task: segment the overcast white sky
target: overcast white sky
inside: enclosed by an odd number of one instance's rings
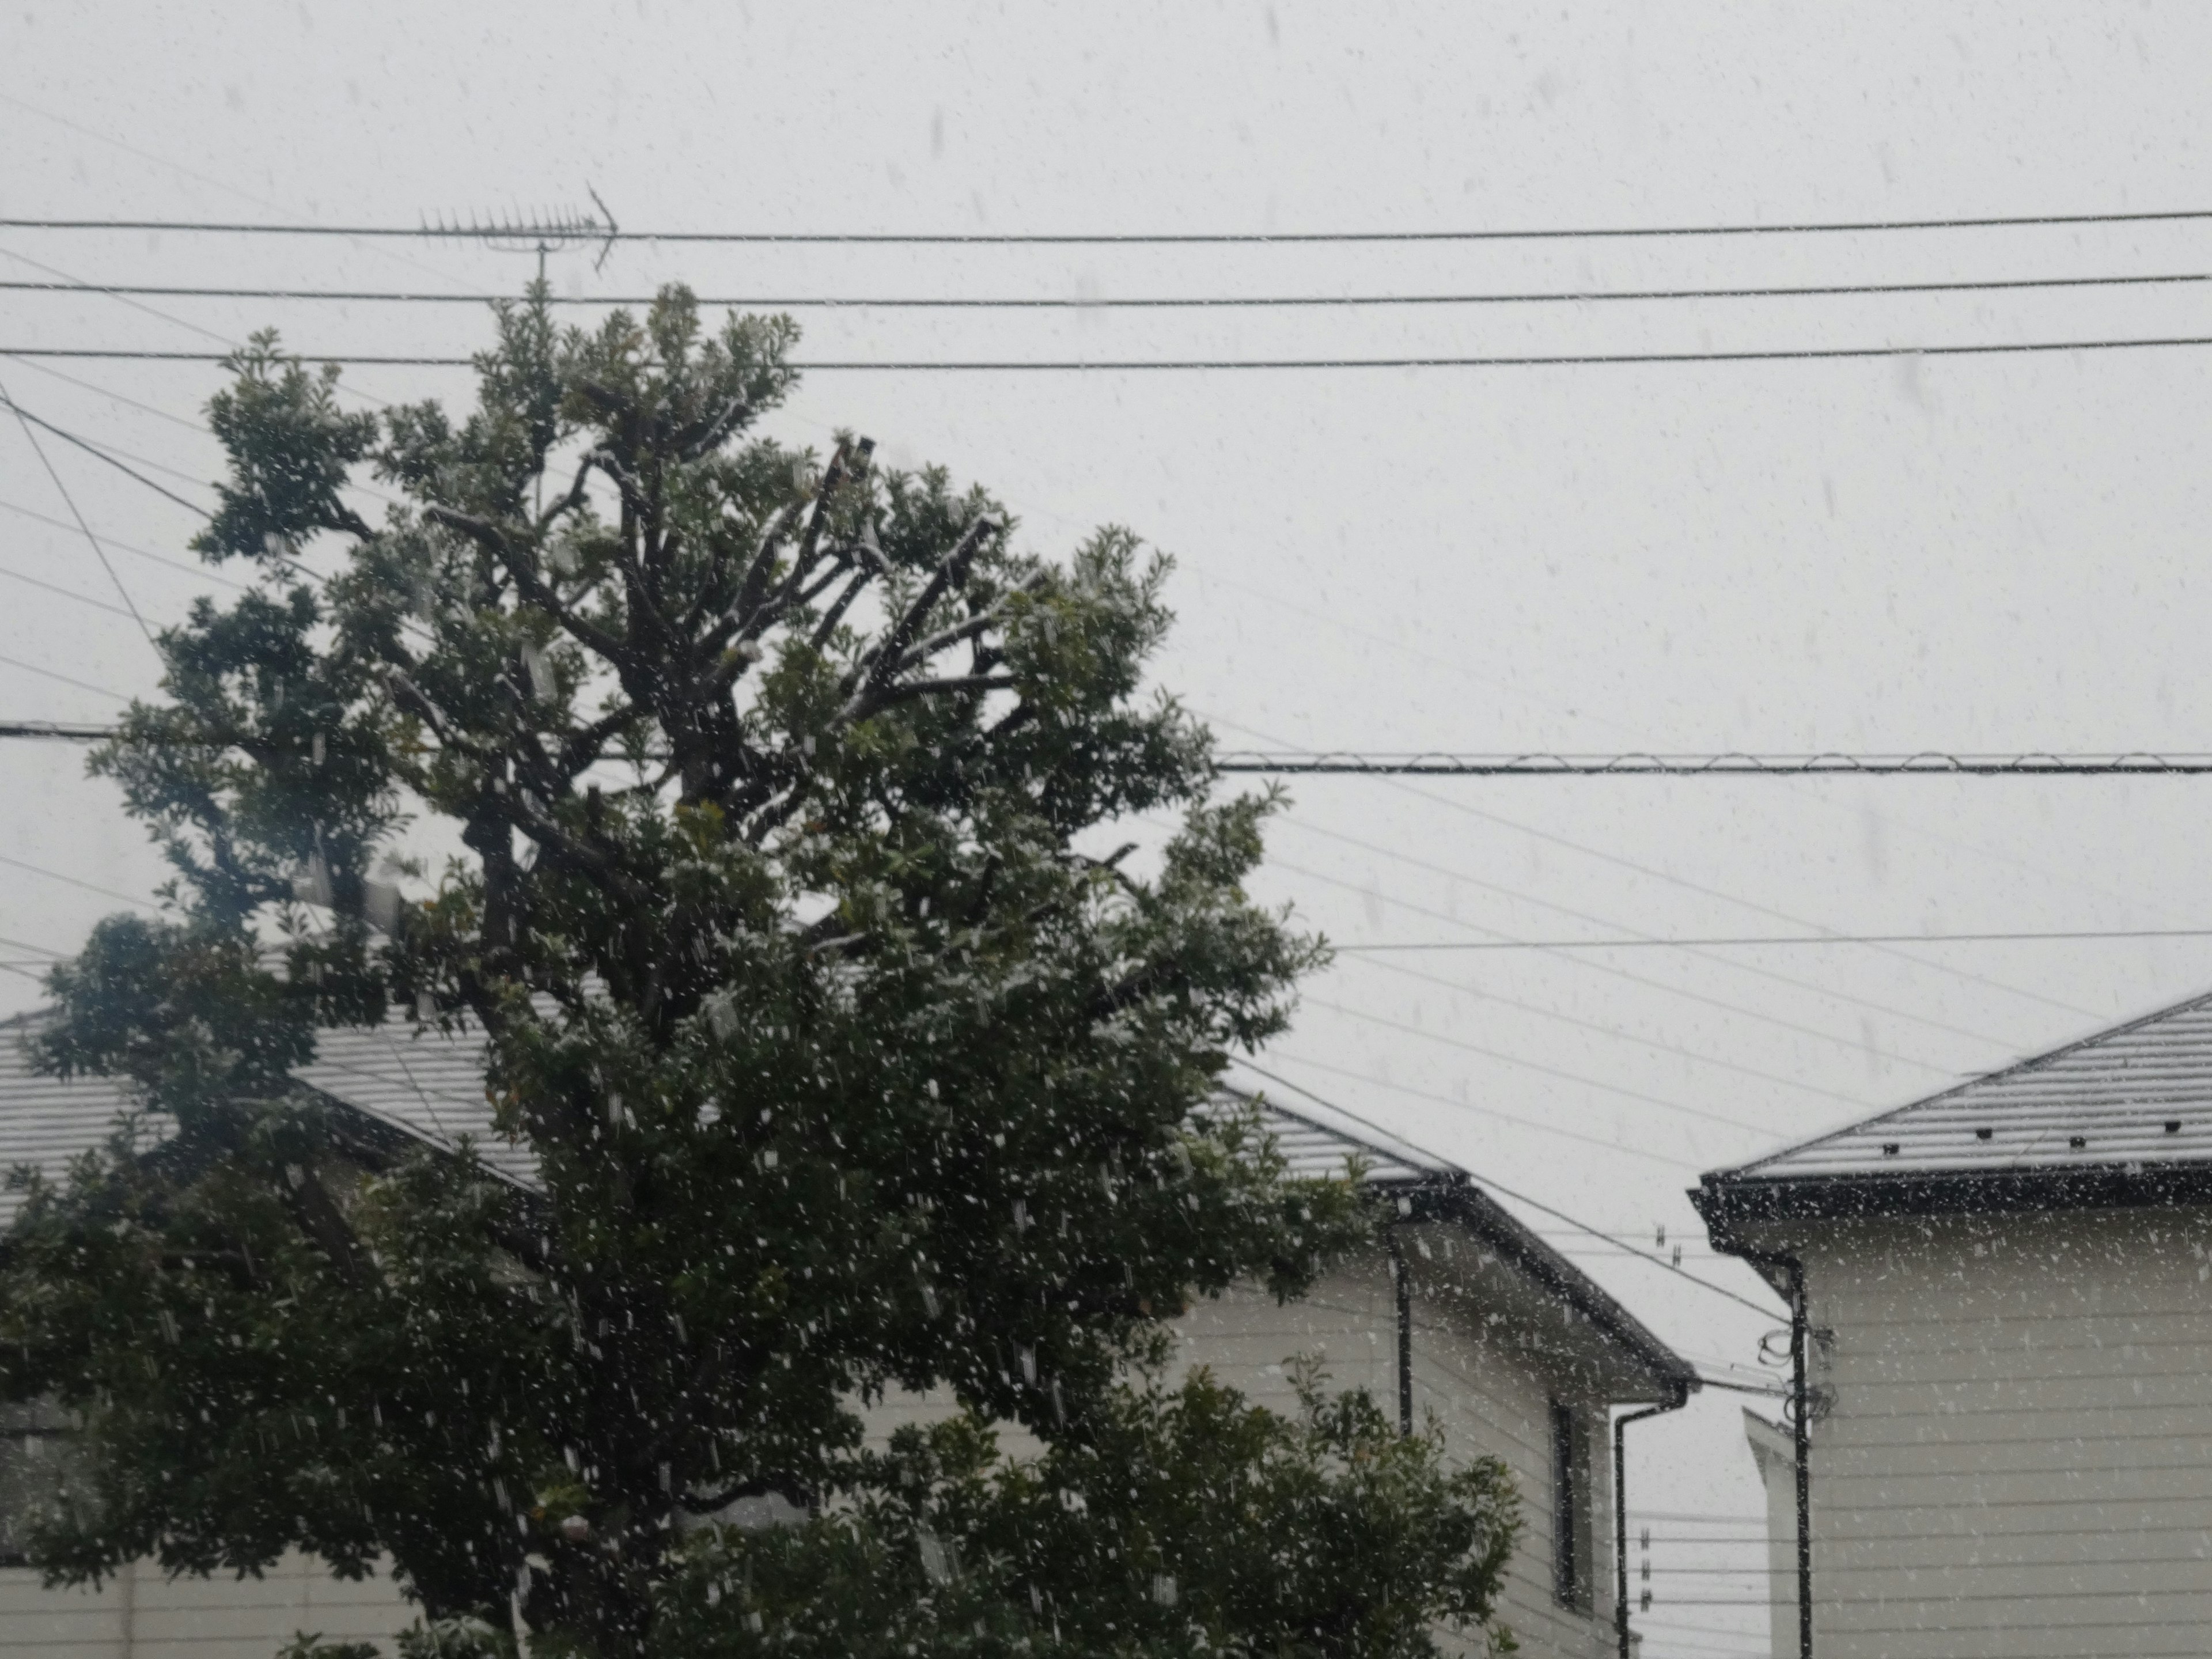
[[[1451,229],[2075,213],[2212,206],[2200,138],[2212,16],[2191,4],[1379,6],[852,7],[139,4],[12,7],[0,23],[0,216],[281,219],[372,224],[587,203],[589,184],[635,229],[1082,232]],[[1160,667],[1227,742],[1355,749],[2205,750],[2205,350],[2187,349],[1995,358],[1350,373],[817,375],[781,426],[802,441],[848,424],[998,490],[1047,550],[1119,520],[1176,556],[1180,629]],[[1696,1176],[2208,987],[2207,940],[1346,957],[1322,980],[1269,1066],[1485,1174],[1621,1231],[1691,1238],[1690,1262],[1746,1291],[1747,1272],[1709,1259],[1681,1191]],[[1265,885],[1345,944],[1462,939],[2212,927],[2202,878],[2207,780],[1301,781]],[[671,277],[731,296],[1440,292],[2212,271],[2212,225],[1872,235],[1251,248],[653,247],[554,258],[562,292],[635,295]],[[799,313],[814,358],[1569,353],[2212,334],[2212,292],[2188,285],[2109,292],[1268,313]],[[119,604],[19,430],[0,434],[0,716],[100,720],[154,684],[152,653]],[[15,964],[71,948],[114,898],[150,892],[159,865],[74,751],[13,743],[0,757],[1,952]],[[0,279],[512,290],[531,262],[470,246],[0,231]],[[0,345],[185,349],[273,321],[307,352],[466,350],[484,326],[469,307],[244,304],[0,292]],[[191,428],[213,368],[0,361],[7,390],[47,417],[193,478],[210,474],[214,446]],[[1633,1437],[1632,1504],[1668,1512],[1753,1515],[1758,1495],[1735,1401],[1715,1395]],[[1747,1364],[1765,1321],[1662,1273],[1602,1253],[1578,1258],[1663,1334],[1703,1362]],[[51,457],[96,530],[173,559],[191,516],[52,440]],[[1649,1656],[1743,1650],[1759,1609],[1683,1604],[1757,1586],[1662,1576]],[[150,620],[173,620],[205,580],[119,550],[115,567]],[[453,373],[381,368],[349,377],[375,397],[463,393]]]

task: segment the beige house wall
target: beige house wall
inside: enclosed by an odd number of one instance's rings
[[[300,1632],[319,1632],[331,1640],[387,1640],[413,1616],[387,1578],[350,1583],[335,1580],[318,1561],[291,1553],[260,1579],[167,1579],[143,1563],[94,1590],[46,1589],[34,1570],[0,1568],[0,1659],[267,1659]]]
[[[1445,1255],[1445,1226],[1408,1229],[1433,1241],[1429,1260],[1411,1255],[1413,1403],[1417,1424],[1434,1413],[1454,1457],[1497,1455],[1510,1468],[1522,1499],[1524,1540],[1509,1570],[1503,1613],[1528,1659],[1605,1659],[1617,1651],[1609,1416],[1597,1391],[1600,1349],[1586,1325],[1577,1325],[1557,1304],[1539,1303],[1559,1325],[1555,1334],[1534,1327],[1528,1310],[1498,1319],[1478,1276],[1503,1270],[1494,1259],[1459,1236]],[[1178,1323],[1174,1374],[1200,1364],[1249,1399],[1288,1414],[1298,1408],[1287,1364],[1303,1355],[1321,1360],[1332,1391],[1363,1387],[1392,1415],[1398,1402],[1397,1316],[1389,1264],[1379,1254],[1332,1272],[1303,1299],[1281,1305],[1261,1290],[1245,1286],[1199,1304]],[[1583,1413],[1590,1449],[1593,1592],[1588,1609],[1564,1607],[1554,1596],[1550,1407],[1555,1399]],[[953,1409],[949,1396],[903,1396],[886,1402],[869,1415],[870,1437],[884,1439],[899,1425],[938,1418]],[[1002,1438],[1005,1449],[1018,1455],[1034,1444],[1019,1432]]]
[[[1802,1241],[1814,1338],[1812,1381],[1829,1401],[1813,1424],[1811,1449],[1816,1646],[1823,1659],[2152,1659],[2212,1652],[2212,1212],[2192,1209],[1881,1221],[1833,1227]]]
[[[1510,1468],[1522,1498],[1525,1540],[1509,1569],[1504,1612],[1528,1659],[1602,1659],[1614,1651],[1613,1514],[1605,1345],[1569,1309],[1539,1292],[1464,1235],[1440,1224],[1408,1229],[1413,1397],[1417,1423],[1434,1413],[1454,1457],[1495,1454]],[[387,1581],[340,1584],[304,1558],[291,1556],[262,1580],[165,1581],[147,1567],[98,1593],[43,1590],[29,1570],[0,1569],[0,1659],[267,1659],[299,1630],[337,1639],[387,1639],[412,1617]],[[1285,1304],[1249,1287],[1200,1304],[1178,1324],[1175,1370],[1201,1364],[1255,1401],[1287,1413],[1297,1407],[1287,1364],[1300,1355],[1321,1360],[1331,1389],[1365,1388],[1389,1413],[1398,1409],[1397,1316],[1390,1264],[1379,1253],[1332,1273],[1305,1299]],[[1562,1606],[1553,1594],[1553,1483],[1550,1412],[1554,1401],[1581,1413],[1589,1446],[1591,1595],[1586,1609]],[[898,1395],[866,1413],[870,1437],[879,1442],[902,1424],[939,1419],[953,1408],[948,1396]],[[1004,1437],[1003,1449],[1018,1455],[1036,1449],[1025,1434]]]

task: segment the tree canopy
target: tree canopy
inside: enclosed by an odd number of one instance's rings
[[[793,383],[787,319],[737,317],[713,333],[682,289],[588,331],[555,328],[542,293],[500,310],[465,418],[428,402],[364,416],[343,406],[336,368],[310,369],[258,336],[209,410],[231,471],[197,550],[255,571],[249,592],[162,634],[167,701],[137,706],[96,759],[177,870],[161,920],[111,919],[52,981],[58,1013],[34,1039],[44,1067],[127,1078],[140,1109],[67,1184],[33,1187],[0,1262],[0,1390],[61,1402],[83,1425],[68,1489],[33,1534],[50,1573],[82,1580],[149,1554],[174,1571],[254,1571],[295,1545],[355,1575],[384,1558],[424,1615],[412,1651],[501,1650],[522,1618],[536,1654],[1104,1652],[1422,1653],[1434,1620],[1486,1626],[1516,1522],[1496,1465],[1447,1469],[1438,1444],[1310,1384],[1301,1420],[1257,1411],[1207,1378],[1161,1382],[1167,1320],[1239,1280],[1291,1296],[1372,1227],[1352,1182],[1290,1181],[1254,1119],[1215,1091],[1226,1057],[1279,1031],[1321,946],[1245,895],[1271,797],[1217,798],[1208,734],[1143,675],[1167,628],[1164,562],[1109,527],[1057,562],[1018,550],[1005,509],[938,471],[888,471],[853,436],[817,457],[757,429]],[[383,1021],[392,1010],[484,1049],[497,1130],[529,1151],[536,1179],[518,1188],[469,1152],[364,1162],[324,1103],[291,1081],[323,1027]],[[971,1415],[869,1450],[857,1412],[884,1390],[940,1388]],[[810,1517],[768,1533],[711,1526],[738,1500],[775,1496]],[[1025,1429],[1045,1451],[1011,1465],[993,1452],[988,1423]],[[1166,814],[1173,825],[1147,855],[1121,826]]]

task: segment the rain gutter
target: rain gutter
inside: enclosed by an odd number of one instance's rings
[[[1679,1386],[1657,1405],[1625,1414],[1614,1420],[1613,1431],[1613,1506],[1615,1510],[1617,1600],[1615,1618],[1620,1659],[1631,1659],[1632,1640],[1629,1610],[1625,1430],[1629,1424],[1681,1409],[1689,1401],[1689,1389]]]

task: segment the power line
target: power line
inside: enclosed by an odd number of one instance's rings
[[[147,900],[58,872],[9,855],[0,854],[0,863],[147,909],[154,910],[161,908]]]
[[[25,425],[27,436],[29,425],[34,423],[129,476],[135,481],[204,518],[212,518],[208,509],[187,499],[139,472],[113,453],[86,439],[29,411],[15,402],[0,386],[0,404],[4,404]],[[53,475],[58,487],[60,481],[58,475]],[[92,534],[88,528],[85,532],[89,538]]]
[[[1941,777],[2212,774],[2212,753],[1987,754],[1944,752],[1756,754],[1752,753],[1565,755],[1544,753],[1484,754],[1228,751],[1217,757],[1217,770],[1231,774],[1523,777],[1595,776],[1621,777],[1669,776],[1921,775]]]
[[[110,537],[105,538],[105,544],[114,550],[128,553],[238,592],[246,592],[250,585],[236,581],[203,566],[195,566]],[[65,521],[1,499],[0,509],[65,531],[75,528]]]
[[[792,362],[787,367],[803,373],[1144,373],[1147,372],[1385,370],[1667,365],[1690,363],[1739,363],[2047,354],[2051,353],[2212,347],[2212,335],[2051,341],[1771,349],[1714,351],[1371,357],[1006,360],[824,360]],[[0,355],[27,358],[220,363],[228,354],[142,349],[0,347]],[[466,356],[299,351],[301,359],[369,367],[474,368],[477,359]]]
[[[1454,883],[1496,894],[1578,920],[1607,926],[1605,918],[1435,864],[1410,854],[1289,817],[1280,821],[1286,825],[1437,875]],[[1859,1048],[1859,1042],[1601,962],[1571,957],[1567,959],[1583,969],[1848,1048]],[[1750,963],[1715,957],[1713,962],[1732,970],[1857,1006],[1978,1043],[2003,1047],[1998,1039]],[[1497,930],[1391,895],[1376,893],[1382,902],[1470,932],[1497,935]],[[1354,893],[1369,891],[1354,884],[1271,857],[1270,865]],[[1948,1076],[1955,1075],[1951,1067],[1898,1054],[1889,1057],[1917,1069]]]
[[[40,665],[8,656],[0,656],[0,665],[18,669],[121,702],[130,702],[129,697],[111,689],[79,680]]]
[[[2191,285],[2212,282],[2212,273],[2177,272],[2091,276],[1710,288],[1496,291],[1412,294],[1080,296],[699,295],[701,306],[805,309],[1037,310],[1339,308],[1748,300]],[[489,305],[515,301],[514,294],[296,289],[256,289],[98,283],[82,279],[63,282],[0,281],[0,291],[46,292],[92,291],[112,295],[311,302]],[[547,295],[545,303],[557,307],[648,306],[658,295]]]
[[[21,366],[40,374],[188,429],[204,438],[210,435],[204,423],[137,400],[104,386],[71,376],[45,363],[24,361],[19,357]]]
[[[1469,1175],[1477,1186],[1492,1189],[1622,1249],[1771,1319],[1776,1310],[1686,1271],[1662,1257],[1650,1253],[1571,1214],[1483,1176]],[[1291,1090],[1328,1109],[1386,1134],[1390,1133],[1294,1082],[1276,1074],[1245,1058],[1236,1062],[1261,1076]]]
[[[1385,787],[1466,816],[1516,831],[1619,867],[1652,878],[1690,891],[1717,899],[1798,927],[1818,931],[1820,925],[1785,911],[1714,888],[1675,873],[1589,846],[1565,836],[1444,795],[1434,794],[1410,784],[1389,781]],[[1941,972],[2084,1018],[2098,1018],[2096,1011],[2081,1008],[2036,992],[1945,963],[1928,962],[1894,946],[1874,946],[1899,959]],[[1215,721],[1267,741],[1277,741],[1268,735],[1224,720]],[[1729,963],[1729,966],[1766,977],[1784,977],[1741,963]],[[1579,920],[1595,920],[1561,906],[1551,905],[1562,914],[1577,915]]]
[[[1697,1172],[1701,1165],[1631,1144],[1591,1135],[1534,1118],[1524,1117],[1454,1097],[1394,1082],[1306,1056],[1272,1048],[1271,1058],[1302,1066],[1371,1087],[1471,1113],[1521,1128],[1660,1164],[1680,1171]]]
[[[2212,210],[2183,210],[1844,221],[1796,221],[1686,225],[1460,229],[1167,233],[968,233],[596,230],[593,240],[681,244],[949,246],[1178,246],[1361,244],[1646,239],[1934,231],[2191,222],[2212,219]],[[320,225],[274,222],[103,219],[0,218],[0,228],[464,240],[481,240],[482,229],[465,226]]]
[[[48,592],[113,615],[136,619],[130,611],[77,592],[4,567],[0,567],[0,577],[40,588]],[[14,735],[1,729],[0,735]]]
[[[82,516],[60,475],[53,466],[32,427],[36,418],[13,400],[3,386],[0,384],[0,403],[4,403],[15,414],[22,430],[76,522],[114,586],[133,620],[137,623],[150,646],[155,642],[151,631],[100,542]],[[82,444],[82,441],[49,427],[72,442]],[[67,682],[90,690],[97,690],[77,681]],[[44,420],[36,420],[39,426],[49,426]],[[33,668],[33,673],[48,672]],[[59,675],[52,676],[59,680],[66,678]]]
[[[104,459],[112,457],[129,461],[184,483],[210,489],[219,488],[203,475],[172,466],[102,441],[94,451]],[[33,415],[31,418],[59,435],[64,430]],[[83,447],[93,448],[88,441],[71,438]]]
[[[1332,943],[1330,947],[1337,955],[1394,952],[1509,951],[1516,950],[1567,951],[1584,949],[1692,948],[2106,940],[2212,938],[2212,929],[2088,930],[1907,934],[1817,934],[1692,938],[1628,937],[1531,940],[1431,941],[1349,944]]]
[[[1730,1119],[1626,1086],[1592,1079],[1538,1061],[1425,1030],[1414,1025],[1307,994],[1300,999],[1304,1004],[1514,1066],[1738,1131],[1759,1132],[1759,1126]]]
[[[1813,1084],[1691,1050],[1603,1024],[1384,961],[1372,959],[1364,965],[1410,978],[1480,1001],[1567,1024],[1583,1030],[1698,1064],[1735,1072],[1770,1085],[1801,1090],[1858,1108],[1863,1102]],[[1315,1004],[1356,1018],[1390,1025],[1425,1040],[1456,1047],[1471,1047],[1456,1037],[1318,1000]],[[1685,1106],[1673,1109],[1736,1129],[1762,1130],[1764,1126]],[[1490,1049],[1474,1049],[1489,1055]]]
[[[79,723],[37,720],[0,720],[0,738],[45,739],[73,742],[101,742],[119,736],[120,727]]]

